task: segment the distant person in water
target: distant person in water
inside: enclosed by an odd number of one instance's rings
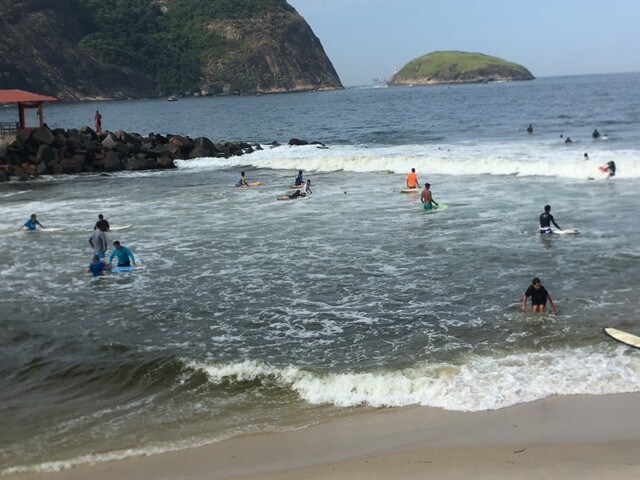
[[[421,195],[421,201],[425,210],[432,210],[434,205],[438,206],[439,204],[433,199],[432,194],[429,183],[424,183],[424,189]]]
[[[533,133],[533,129],[532,124],[529,124],[528,128],[527,126],[527,131],[529,134]]]
[[[31,218],[25,222],[18,230],[22,230],[23,228],[30,231],[34,231],[37,230],[38,225],[40,228],[45,228],[37,219],[37,214],[33,214],[29,217]]]
[[[98,220],[94,226],[94,230],[101,229],[106,232],[110,231],[110,225],[108,221],[104,218],[103,214],[99,214],[98,216]]]
[[[615,176],[616,172],[616,166],[614,161],[610,161],[606,163],[608,173],[608,177],[610,178]]]
[[[245,172],[243,170],[240,175],[240,176],[236,182],[235,186],[238,187],[244,187],[249,186],[245,176]]]
[[[118,258],[118,262],[117,266],[120,267],[129,266],[133,263],[133,266],[137,266],[134,255],[128,248],[124,246],[118,241],[114,241],[113,244],[115,248],[112,252],[109,259],[109,264],[116,255]]]
[[[415,168],[412,168],[410,173],[408,174],[406,184],[407,184],[407,188],[411,189],[420,188],[420,187],[417,174]]]
[[[550,228],[552,223],[557,229],[562,230],[562,229],[555,221],[554,217],[550,213],[551,208],[550,205],[544,205],[544,212],[540,215],[539,219],[540,227],[539,233],[544,235],[553,233],[553,230]]]
[[[104,275],[104,271],[110,269],[110,265],[106,264],[98,255],[94,255],[92,262],[88,267],[86,271],[88,273],[92,273],[93,277],[98,277]]]
[[[284,198],[292,199],[296,199],[300,197],[305,197],[312,194],[312,192],[310,189],[311,181],[312,180],[308,179],[307,180],[303,187],[296,190],[291,194],[285,196]]]
[[[96,133],[101,133],[102,131],[102,117],[101,113],[97,110],[96,109],[95,120],[95,127]]]
[[[589,159],[588,153],[584,153],[583,159],[586,161],[590,160]]]
[[[592,134],[592,138],[595,139],[599,138],[600,136],[600,134],[597,129],[595,129]]]
[[[541,283],[540,278],[534,277],[531,284],[524,294],[522,305],[522,311],[527,312],[527,302],[528,298],[531,298],[532,307],[532,311],[542,313],[546,311],[546,304],[548,300],[554,313],[557,311],[556,307],[549,293]]]
[[[565,144],[572,143],[573,143],[573,139],[572,141],[570,137],[566,137],[564,144],[565,142]]]
[[[302,170],[299,170],[298,174],[296,177],[294,185],[296,186],[300,186],[305,184],[303,177],[303,173]]]

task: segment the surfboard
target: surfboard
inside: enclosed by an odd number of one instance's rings
[[[399,192],[404,193],[416,193],[420,192],[420,188],[404,188]]]
[[[562,230],[553,230],[553,233],[563,235],[573,235],[578,234],[580,233],[578,229],[566,229]]]
[[[625,344],[636,348],[640,348],[640,337],[617,329],[610,327],[606,327],[608,328],[604,328],[604,332],[611,337],[620,342]]]
[[[134,271],[141,270],[144,268],[142,265],[138,265],[137,267],[133,266],[116,266],[111,268],[110,271],[113,273],[125,273]]]
[[[434,212],[438,210],[448,209],[446,208],[450,207],[446,204],[440,203],[437,205],[433,205],[433,207],[432,208],[428,208],[426,205],[428,204],[423,204],[423,207],[425,211],[430,212]]]
[[[277,200],[281,201],[298,200],[308,198],[312,195],[310,194],[308,195],[302,195],[295,198],[291,198],[287,195],[277,197]]]
[[[257,187],[262,185],[262,182],[258,181],[255,181],[251,182],[247,182],[247,185],[235,186],[236,188],[240,188],[240,189],[244,188]]]
[[[46,232],[61,232],[66,230],[66,228],[62,227],[58,228],[40,228],[39,231]]]
[[[134,225],[132,224],[127,224],[123,225],[114,227],[110,226],[109,232],[106,233],[112,232],[123,231],[124,231],[132,227]],[[92,232],[95,230],[93,229],[85,229],[87,228],[81,230],[84,232]]]

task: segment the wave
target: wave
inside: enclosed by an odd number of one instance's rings
[[[266,383],[272,382],[281,387],[291,388],[302,400],[314,405],[332,405],[338,407],[351,407],[364,405],[374,407],[398,407],[415,405],[435,407],[451,410],[469,412],[499,409],[556,395],[629,393],[640,391],[640,359],[626,355],[626,347],[615,347],[612,351],[594,352],[592,348],[583,348],[523,354],[513,354],[502,358],[471,356],[462,364],[424,364],[397,370],[381,370],[367,372],[319,373],[292,366],[283,368],[253,361],[219,365],[191,362],[191,367],[205,372],[211,382],[254,382],[259,379]]]
[[[631,179],[640,178],[639,151],[631,149],[614,149],[593,151],[589,153],[590,160],[584,160],[584,150],[573,146],[567,147],[549,143],[535,146],[526,143],[498,144],[490,143],[478,144],[471,143],[452,146],[414,145],[392,146],[332,146],[320,149],[315,146],[282,146],[274,148],[266,147],[249,155],[225,159],[208,157],[190,160],[176,160],[176,166],[181,170],[209,170],[248,167],[282,170],[296,170],[301,168],[309,172],[333,172],[338,171],[361,172],[387,172],[405,174],[414,167],[422,176],[435,174],[456,176],[475,175],[510,175],[524,177],[553,177],[583,180],[608,178],[598,167],[614,160],[617,167],[616,178]]]

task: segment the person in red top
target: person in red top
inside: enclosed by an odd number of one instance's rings
[[[95,116],[95,127],[96,133],[101,133],[102,131],[102,116],[98,110],[97,109]]]
[[[419,182],[418,181],[418,177],[414,167],[412,168],[410,173],[408,174],[407,181],[407,188],[420,188]]]

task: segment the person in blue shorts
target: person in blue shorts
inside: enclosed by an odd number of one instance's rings
[[[429,183],[424,183],[424,189],[421,195],[421,201],[425,210],[432,210],[434,205],[438,206],[439,204],[433,199],[432,194]]]
[[[115,248],[112,252],[109,259],[110,264],[115,256],[119,257],[117,267],[124,267],[134,265],[132,266],[137,266],[134,255],[127,247],[123,246],[120,242],[116,240],[113,244]]]
[[[92,273],[93,277],[103,276],[105,269],[109,269],[111,265],[107,265],[98,255],[94,255],[92,263],[87,267],[87,273]]]
[[[46,228],[37,220],[37,216],[36,214],[32,214],[29,220],[22,226],[18,229],[20,230],[24,228],[30,231],[34,231],[37,230],[37,226],[40,226],[40,228]]]

